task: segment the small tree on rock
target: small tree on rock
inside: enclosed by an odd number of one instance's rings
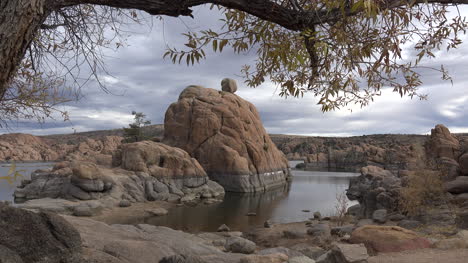
[[[130,124],[129,123],[129,128],[123,128],[124,130],[124,134],[125,142],[129,143],[132,142],[136,142],[141,141],[147,139],[144,133],[143,127],[144,127],[151,124],[151,120],[146,120],[146,115],[141,112],[132,111],[132,115],[134,115],[134,122]]]

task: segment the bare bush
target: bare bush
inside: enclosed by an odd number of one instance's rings
[[[399,209],[400,207],[401,212],[411,215],[418,215],[435,205],[433,204],[445,200],[445,191],[443,187],[443,174],[438,171],[420,169],[407,176],[405,183],[400,192]]]
[[[336,194],[335,212],[336,222],[338,226],[343,226],[347,219],[347,217],[346,213],[349,205],[349,201],[344,191]]]

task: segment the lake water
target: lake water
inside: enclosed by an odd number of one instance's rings
[[[283,223],[303,221],[313,216],[313,212],[318,211],[324,216],[334,215],[337,194],[342,194],[347,189],[350,178],[359,174],[355,173],[303,171],[299,170],[292,170],[292,182],[284,187],[263,193],[250,194],[226,193],[223,201],[210,205],[200,204],[196,206],[173,207],[168,215],[160,217],[151,217],[131,219],[131,221],[117,221],[112,223],[129,224],[136,224],[143,223],[166,226],[176,229],[193,232],[206,231],[215,231],[222,224],[228,225],[232,230],[245,231],[252,227],[262,226],[266,220],[276,223]],[[12,195],[16,186],[24,179],[29,178],[29,174],[36,169],[51,167],[53,163],[18,163],[16,167],[25,177],[19,177],[10,184],[6,179],[0,181],[0,200],[13,200]],[[7,175],[11,164],[0,164],[0,178]],[[295,166],[298,162],[290,162],[291,167]],[[247,216],[248,213],[256,213],[256,216]],[[355,204],[349,201],[349,205]],[[302,211],[309,210],[309,212]]]
[[[129,223],[143,223],[166,226],[176,229],[193,232],[206,231],[215,231],[222,224],[228,225],[232,230],[245,231],[252,227],[262,226],[266,220],[276,223],[283,223],[303,221],[313,216],[314,211],[318,211],[324,216],[334,215],[337,194],[343,193],[347,189],[350,178],[359,174],[353,173],[327,172],[320,172],[292,170],[293,178],[289,186],[264,193],[250,194],[226,193],[223,202],[209,205],[200,204],[194,207],[186,206],[172,208],[167,216],[146,218],[141,222],[125,222]],[[256,213],[256,216],[247,216],[248,213]],[[349,202],[350,206],[356,202]]]
[[[8,163],[0,163],[0,200],[4,200],[13,201],[13,194],[17,186],[21,184],[21,180],[30,178],[30,173],[38,169],[42,169],[52,167],[54,163],[15,163],[16,168],[15,172],[17,172],[22,176],[17,176],[15,179],[14,173],[9,173],[10,168],[14,164]]]

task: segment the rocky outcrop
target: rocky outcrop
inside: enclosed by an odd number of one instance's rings
[[[81,138],[80,140],[70,144],[66,142],[62,143],[58,143],[52,139],[34,136],[29,134],[12,133],[8,134],[0,135],[0,161],[41,161],[76,160],[96,162],[100,164],[110,164],[110,155],[120,145],[123,138],[118,136],[106,136],[94,139],[88,138]]]
[[[201,164],[211,179],[220,183],[227,191],[242,192],[252,192],[265,190],[285,184],[289,176],[289,169],[287,160],[282,152],[277,149],[266,132],[262,124],[258,113],[254,105],[232,93],[194,86],[189,86],[180,95],[178,101],[170,106],[165,115],[165,124],[164,143],[184,149]]]
[[[229,232],[222,235],[206,235],[200,234],[199,236],[175,230],[165,227],[142,224],[138,225],[108,225],[104,223],[84,218],[80,218],[65,216],[65,219],[74,225],[80,233],[83,241],[83,246],[85,262],[93,262],[102,263],[106,262],[121,263],[127,262],[138,263],[179,262],[193,262],[216,263],[220,262],[233,263],[238,263],[241,259],[247,256],[243,254],[223,252],[220,248],[213,246],[213,239],[225,241],[235,236]],[[175,259],[195,259],[200,261],[178,261]]]
[[[468,176],[468,153],[464,153],[459,159],[459,164],[460,170],[462,174]]]
[[[193,201],[199,198],[213,198],[224,194],[223,188],[208,178],[198,162],[181,149],[150,141],[124,144],[114,155],[113,162],[117,167],[112,168],[98,165],[94,163],[81,161],[77,162],[64,162],[56,164],[52,170],[40,170],[32,173],[30,182],[25,182],[14,194],[16,198],[21,200],[40,199],[28,201],[20,206],[27,208],[39,208],[44,207],[58,212],[71,213],[81,213],[83,209],[98,211],[103,208],[118,206],[123,199],[132,202],[139,202],[159,200],[166,201]]]
[[[441,124],[437,124],[435,128],[431,130],[431,135],[429,141],[429,152],[436,158],[443,158],[458,159],[460,148],[460,144],[458,139],[451,134],[448,128]]]
[[[381,209],[385,209],[388,211],[394,211],[398,208],[399,192],[402,185],[401,179],[390,171],[374,166],[366,166],[361,169],[361,175],[357,177],[351,178],[346,195],[351,200],[358,200],[360,205],[358,215],[359,217],[372,218],[374,211]]]
[[[305,160],[305,169],[316,170],[341,170],[354,171],[358,170],[362,167],[370,165],[378,166],[390,170],[413,169],[421,166],[424,162],[426,155],[424,145],[429,136],[421,135],[400,135],[386,134],[384,135],[371,135],[335,138],[333,137],[316,137],[285,135],[271,135],[271,138],[281,151],[283,151],[290,160]]]
[[[60,155],[57,151],[51,148],[46,141],[38,137],[27,134],[14,133],[8,134],[0,135],[0,160],[7,161],[27,161],[34,160],[49,161],[58,159]]]
[[[396,226],[364,226],[354,230],[349,241],[355,244],[363,243],[367,247],[369,251],[376,252],[397,252],[407,250],[411,250],[431,247],[431,243],[426,239],[417,235],[415,232]]]
[[[69,223],[59,216],[52,213],[36,213],[8,206],[0,202],[0,262],[21,263],[27,263],[31,262],[42,263],[76,263],[83,262],[81,256],[82,248],[82,244],[79,232]]]

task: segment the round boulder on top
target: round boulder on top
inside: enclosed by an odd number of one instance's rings
[[[262,191],[285,184],[289,176],[289,168],[287,160],[283,153],[279,151],[268,135],[263,126],[258,113],[254,105],[235,94],[197,86],[190,86],[182,91],[177,102],[172,104],[167,111],[165,117],[164,143],[184,149],[199,162],[211,179],[220,183],[227,191],[240,192],[249,192]]]
[[[221,81],[222,91],[233,93],[235,93],[237,90],[237,84],[235,80],[229,78],[225,78]]]

